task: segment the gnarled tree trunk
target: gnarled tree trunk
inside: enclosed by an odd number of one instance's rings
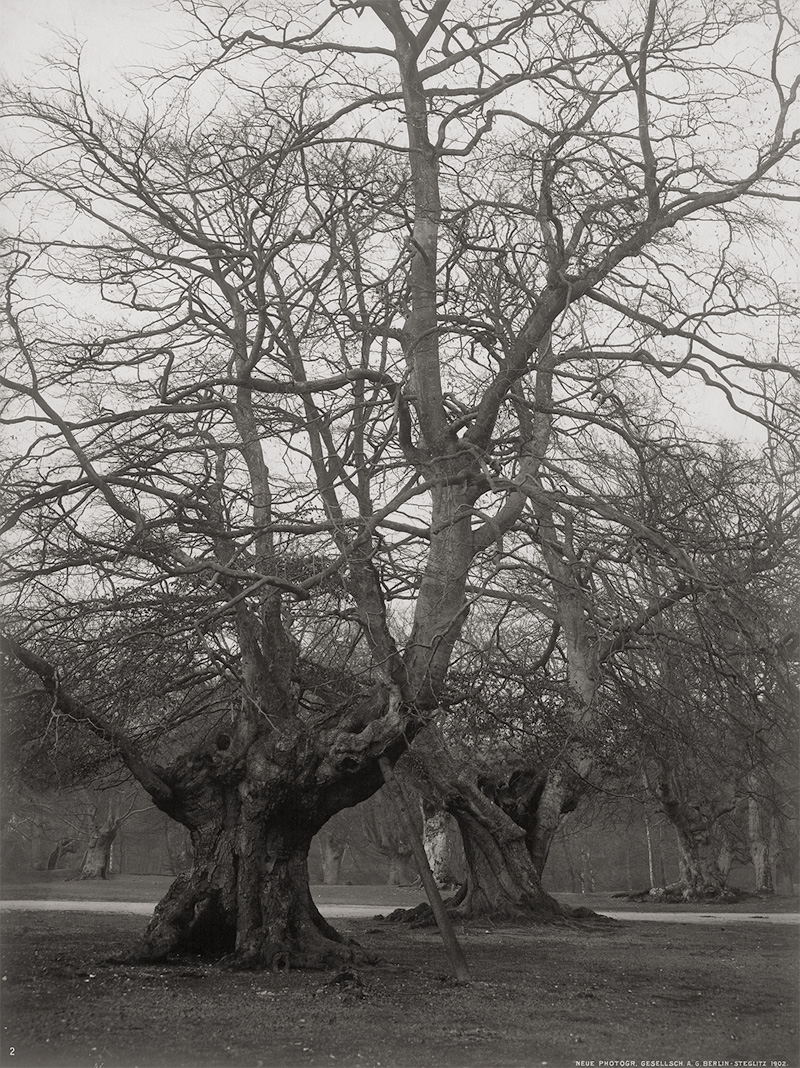
[[[683,821],[675,824],[677,840],[679,849],[680,877],[679,886],[684,900],[702,900],[706,898],[728,896],[727,884],[718,862],[718,849],[707,827],[691,821]]]
[[[466,867],[466,877],[458,893],[446,904],[455,918],[466,920],[489,916],[495,919],[513,919],[519,922],[547,922],[562,919],[566,911],[543,890],[540,877],[528,849],[526,830],[481,789],[462,769],[475,766],[454,760],[442,738],[431,728],[420,733],[412,754],[402,762],[404,773],[411,777],[428,804],[448,812],[454,817],[462,838]],[[414,923],[428,916],[423,907],[411,911],[408,918]]]
[[[550,922],[562,919],[566,911],[542,888],[540,876],[527,849],[524,830],[494,805],[473,795],[464,806],[454,812],[462,836],[468,871],[464,886],[452,903],[452,911],[459,919],[466,920],[489,916],[493,918],[526,922]]]
[[[182,758],[160,775],[170,789],[169,797],[157,801],[158,806],[190,829],[194,855],[191,869],[177,877],[156,911],[132,958],[140,960],[162,959],[174,951],[198,952],[244,968],[326,968],[366,956],[346,941],[321,916],[310,895],[307,860],[311,840],[336,811],[369,797],[383,782],[373,754],[383,743],[373,724],[360,732],[332,731],[314,734],[289,723],[280,733],[255,738],[241,757],[225,734],[214,744]]]
[[[112,820],[97,827],[93,828],[86,851],[83,858],[78,879],[84,880],[93,879],[108,879],[110,874],[111,850],[119,829],[119,823]]]
[[[690,804],[677,795],[666,775],[658,785],[657,792],[663,812],[675,829],[679,853],[680,877],[678,883],[663,888],[663,896],[672,899],[688,901],[713,899],[727,900],[735,896],[728,888],[726,877],[719,865],[719,848],[713,833],[713,820],[704,816],[697,805]]]

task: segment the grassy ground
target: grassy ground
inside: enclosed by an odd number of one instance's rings
[[[337,925],[383,957],[382,965],[360,969],[357,982],[337,981],[333,973],[248,974],[224,972],[188,959],[169,966],[131,967],[106,962],[125,949],[142,929],[142,918],[79,913],[16,912],[3,917],[3,1006],[1,1064],[25,1066],[129,1068],[201,1066],[373,1066],[383,1068],[573,1068],[580,1060],[669,1060],[764,1061],[799,1066],[797,928],[756,923],[698,926],[639,923],[537,929],[468,927],[460,936],[476,982],[469,988],[452,983],[437,933],[373,921],[337,921]],[[375,887],[324,888],[329,903],[374,901],[377,891],[387,906],[414,902],[413,892]],[[82,896],[108,898],[111,887],[121,891],[128,877],[97,889],[94,884],[58,884],[58,898],[66,885]],[[164,883],[142,876],[140,900],[155,900]]]

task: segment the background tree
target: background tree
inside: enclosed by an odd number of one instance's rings
[[[636,698],[626,721],[619,721],[614,683],[616,661],[624,662],[628,646],[648,665],[641,678],[659,676],[652,660],[672,626],[688,640],[687,631],[703,625],[703,689],[722,684],[706,658],[729,655],[731,621],[774,586],[787,590],[787,562],[795,555],[795,495],[783,474],[724,443],[706,449],[674,436],[651,443],[643,429],[645,420],[629,418],[629,439],[637,443],[637,461],[629,464],[618,452],[596,452],[588,458],[607,486],[600,517],[574,513],[564,502],[558,506],[568,541],[536,556],[537,527],[527,525],[528,539],[512,542],[512,531],[482,590],[501,605],[477,625],[475,615],[461,640],[472,637],[469,664],[457,676],[465,693],[451,746],[487,795],[525,830],[528,849],[541,872],[555,831],[570,812],[598,788],[637,796],[639,785],[629,769],[641,767],[638,747],[644,744],[666,761],[672,738],[680,737],[674,772],[696,780],[691,761],[707,762],[706,749],[718,766],[706,772],[707,783],[739,781],[737,800],[716,798],[703,824],[718,823],[713,865],[723,850],[729,868],[735,846],[741,856],[744,830],[730,815],[744,799],[741,743],[728,744],[730,710],[744,695],[725,683],[722,693],[697,713],[707,724],[681,736],[680,700],[675,687],[697,688],[692,659],[675,652],[677,679],[671,700],[665,694],[645,700],[667,732],[647,743],[648,727],[636,742]],[[739,636],[739,656],[766,644],[752,623]],[[775,774],[785,736],[775,751],[761,753],[762,767]],[[576,737],[573,717],[563,715],[577,700],[583,711],[581,731]],[[681,553],[691,558],[692,580],[675,563]],[[750,656],[749,667],[739,662],[741,677],[762,675]],[[573,565],[556,564],[557,583],[545,562],[555,555]],[[689,616],[679,623],[682,601],[690,603]],[[760,608],[764,619],[775,617],[775,606]],[[786,725],[792,720],[787,703],[779,720]],[[719,589],[728,589],[729,604],[721,607]],[[527,629],[538,616],[541,636]],[[677,708],[668,716],[662,707],[669,699]],[[784,610],[778,632],[789,626]]]
[[[790,601],[796,552],[796,497],[793,493],[787,509],[773,499],[775,526],[763,521],[761,554],[746,553],[743,567],[738,547],[730,551],[741,567],[701,601],[687,602],[666,612],[650,648],[631,652],[628,662],[619,664],[622,691],[629,706],[625,714],[635,723],[647,791],[676,829],[682,860],[681,878],[666,891],[684,899],[726,895],[729,867],[735,851],[753,858],[756,889],[761,892],[774,890],[780,830],[796,820],[796,804],[791,783],[796,782],[796,701],[791,697],[797,668],[784,653],[794,628],[781,602]],[[776,542],[773,534],[780,527],[789,536]]]
[[[88,806],[85,814],[88,824],[88,838],[78,877],[80,879],[108,879],[111,873],[112,851],[120,829],[127,820],[137,813],[149,809],[151,805],[136,808],[137,804],[141,804],[140,791],[128,789],[127,795],[118,792],[114,795],[109,793]]]

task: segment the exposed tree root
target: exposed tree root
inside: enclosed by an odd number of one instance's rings
[[[244,951],[238,950],[222,958],[217,964],[225,969],[248,971],[280,971],[301,970],[322,971],[378,964],[380,957],[363,949],[354,942],[338,943],[320,939],[317,945],[307,938],[301,943],[268,942],[258,950]]]
[[[711,903],[730,903],[748,898],[750,893],[732,888],[710,885],[698,887],[677,883],[664,887],[658,887],[616,894],[613,896],[630,901],[659,903],[682,904]]]
[[[167,894],[157,907],[145,933],[133,950],[117,962],[133,964],[150,964],[186,954],[199,955],[225,968],[237,970],[326,970],[377,963],[378,958],[363,949],[352,939],[343,936],[323,918],[314,904],[306,887],[296,895],[283,900],[267,899],[262,910],[262,923],[237,932],[235,907],[225,907],[222,894],[195,873],[184,873],[175,880]]]
[[[470,905],[464,894],[458,894],[445,902],[448,914],[455,924],[479,923],[524,925],[529,926],[552,924],[569,924],[573,921],[594,920],[605,925],[617,922],[582,906],[574,907],[563,905],[546,896],[544,901],[509,903],[490,909],[477,908]],[[398,908],[384,918],[387,922],[406,923],[413,927],[424,928],[434,926],[436,922],[432,909],[426,901],[410,909]]]

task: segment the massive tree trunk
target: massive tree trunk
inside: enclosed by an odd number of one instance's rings
[[[193,835],[195,861],[191,870],[177,877],[164,899],[160,902],[134,956],[140,959],[159,959],[178,949],[216,958],[226,957],[232,965],[254,968],[323,968],[354,957],[335,930],[322,918],[312,900],[308,884],[307,855],[311,839],[303,822],[285,811],[254,827],[233,796],[223,821],[213,820]]]
[[[93,828],[86,851],[83,858],[78,878],[82,880],[95,879],[108,879],[110,874],[111,850],[119,829],[119,823],[115,821],[109,821]]]
[[[586,776],[580,771],[589,769],[580,762],[584,750],[582,745],[574,742],[560,758],[556,766],[541,767],[512,756],[504,760],[493,756],[491,760],[481,762],[477,783],[485,797],[523,830],[526,847],[537,873],[541,877],[555,836],[565,817],[574,810],[589,786]]]
[[[469,776],[477,771],[475,763],[454,760],[442,738],[432,729],[426,729],[415,744],[413,758],[402,762],[404,771],[413,781],[428,804],[448,812],[455,818],[462,839],[467,872],[460,890],[447,904],[455,918],[469,920],[487,917],[525,922],[551,922],[564,918],[565,910],[543,890],[540,875],[533,862],[528,848],[526,830],[481,789],[479,781]],[[412,922],[425,919],[428,914],[424,906],[411,911],[408,917]]]
[[[712,898],[723,898],[730,897],[725,877],[719,866],[719,851],[708,828],[698,822],[680,820],[675,823],[679,852],[680,874],[679,886],[682,898],[688,901]]]
[[[664,776],[658,785],[657,792],[663,812],[675,829],[679,853],[680,876],[678,882],[663,888],[663,897],[670,899],[689,901],[714,899],[728,900],[736,896],[728,889],[726,878],[719,865],[719,846],[713,834],[714,819],[703,815],[699,806],[688,803],[679,796],[668,777]]]
[[[347,943],[321,916],[310,895],[307,860],[311,840],[334,813],[373,794],[383,782],[374,753],[387,750],[386,736],[396,742],[397,707],[360,731],[312,731],[288,723],[280,732],[255,738],[240,757],[227,734],[160,771],[160,778],[169,788],[169,795],[155,800],[161,809],[190,829],[194,854],[191,870],[178,876],[161,902],[132,958],[140,960],[162,959],[174,951],[197,952],[245,968],[326,968],[366,956],[356,946]]]
[[[524,830],[492,803],[470,791],[463,806],[455,809],[454,814],[461,832],[468,869],[466,881],[453,903],[452,911],[459,919],[468,920],[489,916],[495,919],[529,922],[550,922],[562,919],[566,911],[543,890],[540,877],[526,845]]]

